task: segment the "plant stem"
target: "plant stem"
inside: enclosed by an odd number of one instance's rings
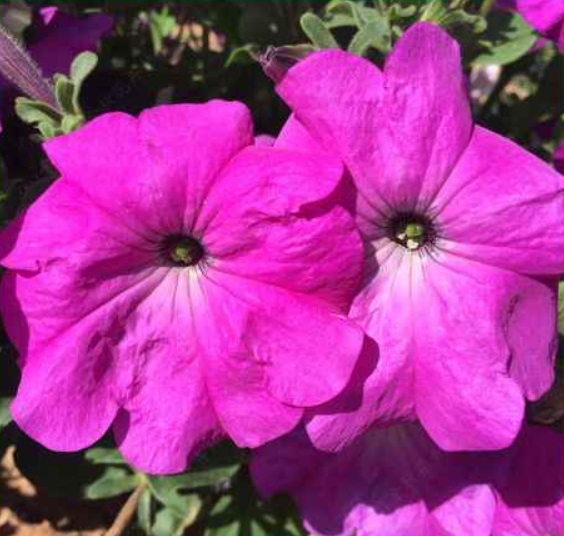
[[[126,501],[109,529],[105,532],[104,536],[121,536],[122,534],[128,526],[134,516],[141,497],[147,486],[147,482],[144,478],[143,481],[139,484]]]

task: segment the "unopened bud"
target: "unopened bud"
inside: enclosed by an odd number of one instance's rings
[[[290,46],[275,47],[269,46],[264,54],[259,57],[259,61],[266,75],[276,83],[281,82],[288,70],[315,50],[311,45],[296,45]]]
[[[44,78],[40,68],[25,49],[18,41],[4,26],[0,25],[0,73],[11,82],[26,95],[34,100],[41,101],[56,109],[58,108],[53,88],[49,82]]]

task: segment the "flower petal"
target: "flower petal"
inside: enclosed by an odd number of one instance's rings
[[[240,447],[256,447],[287,433],[295,427],[302,418],[303,410],[282,403],[268,392],[265,365],[249,359],[249,354],[244,353],[238,356],[233,354],[207,356],[206,361],[206,375],[209,392],[223,427],[234,442]]]
[[[93,14],[81,17],[76,17],[68,14],[56,7],[46,7],[39,10],[39,17],[35,23],[28,48],[31,55],[40,67],[44,76],[48,79],[57,73],[68,74],[71,63],[76,56],[82,52],[89,50],[94,51],[100,39],[111,30],[113,22],[111,17],[103,13]]]
[[[269,497],[283,491],[299,489],[303,481],[307,479],[318,470],[320,465],[331,459],[330,455],[325,454],[315,449],[304,432],[303,428],[300,427],[290,433],[271,442],[264,446],[253,451],[249,466],[253,481],[260,494],[264,497]]]
[[[304,146],[315,147],[319,143],[328,151],[339,154],[353,174],[356,183],[362,193],[374,199],[374,203],[385,207],[386,203],[381,198],[373,179],[372,167],[375,149],[373,141],[377,131],[378,122],[377,118],[378,104],[382,91],[382,73],[369,61],[339,50],[327,50],[314,53],[291,68],[277,87],[277,91],[291,108],[296,119],[307,128],[314,140],[320,140],[313,143],[301,133],[291,118],[287,125],[288,132],[282,131],[280,145],[288,145],[298,136],[304,139]]]
[[[252,308],[257,306],[254,296],[241,295],[239,282],[234,278],[224,278],[210,268],[202,276],[192,294],[192,307],[194,315],[196,335],[199,341],[204,377],[210,398],[219,421],[231,439],[240,447],[255,447],[285,434],[295,427],[302,417],[303,409],[296,407],[291,407],[281,402],[269,393],[266,368],[268,364],[255,355],[251,346],[252,336],[248,327]]]
[[[338,451],[350,444],[370,427],[378,417],[382,406],[378,396],[383,389],[380,380],[380,375],[375,370],[378,362],[379,352],[377,344],[371,339],[366,337],[363,349],[349,382],[342,392],[335,398],[324,404],[311,409],[306,412],[307,423],[306,427],[308,435],[315,447],[321,450],[331,452]],[[396,391],[392,390],[388,396],[383,397],[384,404],[388,402],[396,410],[395,400],[391,399]]]
[[[155,236],[165,233],[181,233],[190,230],[200,206],[204,201],[207,192],[220,171],[232,157],[244,147],[253,143],[251,118],[248,111],[242,104],[211,100],[208,104],[163,106],[146,111],[137,119],[122,113],[111,113],[98,117],[79,130],[65,136],[59,136],[45,143],[44,147],[51,160],[65,178],[84,191],[93,203],[118,214],[133,228]]]
[[[319,142],[296,117],[295,114],[291,114],[278,135],[274,145],[276,148],[299,150],[307,152],[324,152],[325,150]]]
[[[427,207],[439,190],[469,142],[472,130],[472,121],[465,79],[462,69],[459,45],[442,29],[430,23],[419,23],[412,26],[397,43],[387,61],[384,72],[385,88],[379,107],[379,127],[377,133],[378,155],[373,168],[380,171],[383,193],[388,202],[397,207],[417,199],[418,207]]]
[[[376,104],[381,91],[382,81],[381,72],[369,61],[339,50],[332,49],[314,53],[290,68],[281,82],[277,86],[277,91],[289,105],[298,119],[328,147],[345,143],[343,149],[353,142],[360,132],[366,133],[366,120],[372,118],[371,110]]]
[[[146,239],[130,229],[114,216],[91,205],[80,189],[64,180],[59,180],[2,232],[0,238],[0,258],[3,266],[18,272],[19,283],[16,301],[7,302],[8,296],[3,299],[1,307],[8,331],[23,357],[36,348],[41,351],[49,341],[93,313],[126,290],[143,282],[153,271],[152,266],[156,253]]]
[[[491,536],[491,529],[496,511],[496,497],[493,491],[488,485],[483,484],[467,485],[452,497],[442,503],[433,510],[433,517],[436,522],[444,531],[445,535],[454,536],[464,535],[479,536]],[[430,532],[430,536],[435,534]]]
[[[450,453],[442,451],[429,437],[418,423],[370,430],[349,447],[338,453],[329,455],[315,450],[302,430],[298,430],[253,452],[250,464],[251,476],[263,496],[287,490],[296,501],[306,525],[313,534],[348,536],[353,533],[362,536],[393,536],[406,534],[418,536],[560,536],[562,532],[564,496],[564,437],[554,430],[540,427],[524,427],[515,443],[508,449],[492,453]]]
[[[371,455],[360,458],[361,449],[351,449],[339,455],[329,455],[316,450],[309,442],[303,430],[299,429],[292,433],[254,451],[250,465],[251,475],[261,494],[267,496],[280,491],[290,491],[297,503],[306,524],[313,534],[332,535],[347,535],[351,533],[347,526],[347,519],[368,491],[374,475],[372,471],[361,473],[357,468],[361,460],[372,459]],[[365,462],[363,468],[370,469],[370,464]]]
[[[349,381],[363,344],[363,333],[359,328],[343,316],[337,314],[321,302],[305,295],[295,294],[253,281],[210,270],[206,276],[219,287],[227,290],[238,303],[237,307],[244,307],[248,312],[246,323],[241,325],[239,338],[243,342],[250,361],[265,369],[265,389],[280,402],[297,407],[312,406],[325,402],[338,394]],[[237,339],[230,327],[228,331],[230,340]],[[218,298],[227,304],[231,299],[225,295]],[[243,353],[238,348],[235,358]]]
[[[317,451],[309,444],[303,431],[299,430],[254,451],[250,465],[252,478],[262,494],[268,495],[281,491],[288,491],[297,503],[307,527],[315,534],[329,535],[392,536],[403,534],[418,536],[490,536],[496,501],[487,478],[497,477],[507,466],[505,458],[494,455],[487,458],[482,454],[451,454],[441,451],[430,439],[418,423],[370,430],[350,446],[336,454],[328,454]]]
[[[539,288],[539,283],[514,274],[449,256],[425,263],[424,278],[418,282],[414,310],[416,360],[415,391],[417,413],[423,425],[440,447],[445,450],[494,450],[506,447],[512,443],[520,428],[523,419],[524,403],[522,391],[517,381],[511,377],[512,367],[510,360],[535,362],[545,388],[549,388],[552,375],[551,364],[554,355],[554,324],[545,327],[546,314],[538,322],[540,331],[535,343],[525,343],[516,333],[522,328],[531,333],[526,321],[538,321],[530,316],[537,311],[539,296],[547,290]],[[530,383],[538,383],[537,377]]]
[[[346,312],[359,282],[362,259],[362,244],[352,218],[344,209],[338,206],[339,187],[343,171],[342,164],[327,155],[257,147],[246,150],[233,160],[210,192],[196,228],[212,258],[215,269],[279,287],[294,292],[304,293],[325,300],[330,306]]]
[[[556,430],[539,426],[532,426],[524,428],[512,449],[513,458],[507,474],[509,478],[498,491],[498,506],[492,536],[514,536],[523,534],[527,536],[561,536],[564,532],[564,436]]]
[[[401,250],[391,245],[392,251],[376,272],[367,271],[365,288],[355,298],[350,315],[365,331],[368,336],[354,376],[343,392],[334,400],[325,405],[312,409],[308,413],[307,431],[316,447],[323,450],[334,451],[339,450],[349,444],[376,421],[382,424],[388,424],[399,419],[414,418],[412,350],[411,319],[412,308],[409,287],[410,267],[408,259]]]
[[[23,364],[22,377],[12,408],[12,414],[19,427],[32,437],[50,449],[65,451],[82,449],[97,441],[105,432],[115,417],[119,404],[115,383],[117,364],[115,347],[123,337],[124,325],[119,319],[125,317],[161,282],[161,273],[147,277],[143,282],[125,290],[108,303],[95,309],[58,333],[52,333],[39,344],[30,345]],[[48,287],[38,285],[37,276],[31,278],[12,274],[3,285],[2,294],[12,293],[12,304],[22,301],[23,321],[36,320],[30,313],[34,296],[40,300],[42,287],[46,294],[36,308],[47,307],[52,298],[47,291]],[[55,322],[60,322],[60,311],[52,317]],[[58,309],[59,303],[53,301],[54,307]],[[37,318],[49,318],[44,315]]]
[[[20,429],[49,449],[60,451],[73,451],[86,448],[101,438],[108,429],[118,410],[118,403],[112,395],[111,375],[107,373],[111,360],[110,335],[104,340],[94,323],[102,321],[98,318],[82,324],[50,344],[49,353],[33,355],[33,366],[24,366],[17,394],[11,406],[11,414]]]
[[[368,62],[342,52],[334,51],[313,54],[290,69],[278,87],[278,91],[299,119],[329,150],[338,152],[347,164],[362,195],[370,200],[377,212],[388,212],[390,207],[410,209],[427,207],[437,193],[469,141],[472,129],[472,122],[461,65],[460,52],[457,43],[438,27],[427,23],[420,23],[412,26],[398,42],[386,64],[383,83],[381,74]]]
[[[564,274],[564,268],[564,177],[540,160],[506,139],[483,128],[477,127],[469,145],[432,207],[432,212],[437,213],[440,232],[446,241],[443,247],[458,255],[496,266],[529,274]]]
[[[122,409],[114,426],[114,433],[120,450],[129,462],[145,472],[163,474],[183,471],[194,457],[202,450],[225,436],[217,418],[207,390],[204,371],[202,341],[198,336],[193,315],[207,312],[195,310],[199,297],[199,285],[187,271],[172,269],[154,291],[135,307],[127,319],[125,330],[118,347],[119,362],[113,386],[119,394]]]

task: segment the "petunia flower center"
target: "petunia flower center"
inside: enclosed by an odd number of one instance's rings
[[[192,266],[198,264],[204,256],[205,252],[201,243],[196,239],[190,236],[179,235],[167,238],[164,243],[163,248],[163,254],[166,262],[176,266]]]
[[[400,213],[391,219],[388,228],[388,232],[389,238],[398,244],[411,251],[415,251],[426,246],[434,240],[434,231],[432,223],[430,219],[422,215],[411,213]]]

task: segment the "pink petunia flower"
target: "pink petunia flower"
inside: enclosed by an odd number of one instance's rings
[[[337,536],[400,536],[562,536],[564,532],[564,435],[549,428],[537,426],[525,427],[509,449],[493,453],[446,453],[437,447],[418,424],[410,423],[382,429],[372,429],[345,450],[335,454],[323,453],[314,449],[303,431],[297,431],[256,450],[251,460],[251,475],[261,494],[269,496],[282,491],[289,492],[298,505],[306,526],[315,534]]]
[[[556,44],[563,53],[564,51],[564,0],[498,0],[497,5],[499,8],[515,10],[524,18],[526,22],[542,35]]]
[[[86,447],[101,437],[112,423],[120,450],[131,463],[150,473],[180,472],[197,452],[227,434],[240,446],[254,447],[292,430],[300,420],[305,408],[328,401],[345,388],[364,342],[362,331],[346,318],[347,307],[358,283],[362,264],[362,244],[349,213],[338,205],[343,168],[338,159],[270,147],[253,147],[253,131],[249,111],[239,103],[214,101],[203,105],[162,106],[144,112],[138,119],[122,113],[105,114],[72,134],[52,139],[43,146],[62,178],[0,235],[0,260],[9,270],[2,282],[0,306],[8,334],[21,353],[22,379],[11,411],[16,422],[25,432],[52,450],[70,451]]]
[[[419,418],[430,436],[445,450],[501,449],[512,443],[523,420],[524,398],[537,399],[551,386],[556,345],[556,278],[564,273],[564,178],[552,168],[505,138],[472,123],[458,44],[435,25],[420,22],[409,29],[391,53],[383,73],[367,60],[336,50],[317,52],[290,69],[276,89],[296,114],[281,134],[279,146],[324,149],[342,156],[358,189],[356,208],[358,225],[364,236],[366,255],[364,282],[350,313],[376,342],[366,345],[353,379],[343,395],[310,415],[307,430],[318,449],[333,450],[341,448],[374,423]]]

